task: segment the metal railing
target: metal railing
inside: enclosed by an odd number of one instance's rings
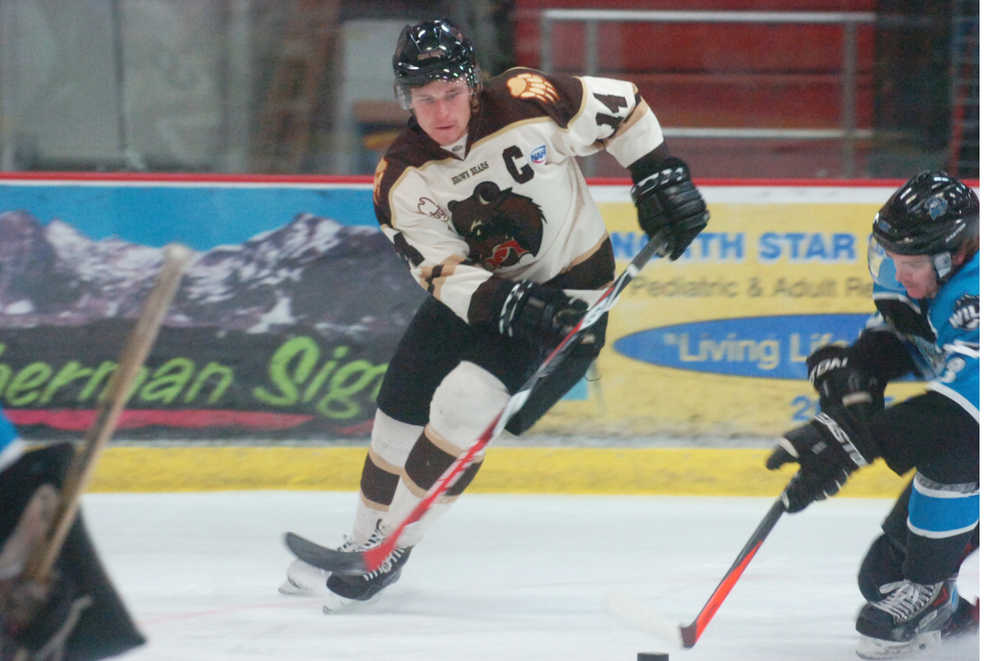
[[[604,22],[715,23],[796,24],[837,24],[843,27],[843,47],[841,66],[841,86],[840,127],[827,129],[744,128],[693,127],[675,128],[663,127],[664,137],[720,139],[746,139],[769,140],[778,139],[819,140],[840,139],[843,176],[855,176],[855,142],[860,139],[870,139],[873,133],[870,129],[858,128],[856,124],[857,28],[859,24],[875,24],[875,12],[807,12],[749,11],[599,10],[549,9],[541,11],[541,69],[549,71],[554,63],[553,52],[552,25],[557,22],[584,22],[584,74],[598,74],[599,59],[598,24]]]

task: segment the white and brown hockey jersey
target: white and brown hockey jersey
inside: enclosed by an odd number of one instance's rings
[[[614,262],[607,230],[575,158],[605,149],[625,167],[657,148],[663,141],[660,124],[632,82],[587,76],[551,75],[525,68],[514,68],[488,81],[477,96],[467,136],[457,145],[439,146],[418,127],[414,118],[382,157],[375,174],[374,205],[381,228],[410,266],[413,275],[423,287],[471,325],[490,320],[502,282],[527,279],[567,289],[601,289],[614,277]]]

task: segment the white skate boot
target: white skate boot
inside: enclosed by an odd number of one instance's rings
[[[285,581],[277,590],[283,594],[297,596],[320,596],[326,592],[325,585],[330,572],[310,565],[296,558],[288,567]]]

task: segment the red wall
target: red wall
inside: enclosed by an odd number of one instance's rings
[[[634,80],[664,126],[681,127],[789,128],[841,128],[843,31],[839,25],[606,23],[598,26],[599,74]],[[707,176],[740,176],[763,163],[774,165],[770,169],[749,171],[764,176],[788,176],[789,166],[806,176],[841,176],[841,148],[837,142],[782,144],[734,142],[728,145],[717,143],[694,149],[712,158]],[[637,0],[629,8],[650,10],[874,11],[876,0],[701,0],[697,2]],[[570,0],[518,0],[517,6],[515,49],[518,65],[538,67],[541,63],[540,8],[618,9],[621,3],[577,2]],[[874,105],[873,68],[875,48],[873,26],[859,25],[856,42],[855,127],[872,127]],[[582,74],[586,66],[584,25],[577,22],[554,22],[551,36],[552,70]],[[762,159],[760,149],[778,151]],[[804,166],[812,170],[803,172],[796,168]],[[791,154],[793,162],[781,162]]]

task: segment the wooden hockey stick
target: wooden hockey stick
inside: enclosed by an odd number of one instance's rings
[[[779,497],[767,512],[705,604],[691,623],[680,627],[681,638],[684,649],[693,647],[711,620],[765,540],[785,510],[784,501]]]
[[[59,506],[49,532],[38,551],[29,558],[25,571],[26,575],[41,582],[47,581],[79,508],[79,501],[90,480],[98,457],[114,431],[119,417],[132,390],[133,383],[143,365],[156,338],[192,253],[187,247],[177,244],[170,244],[163,249],[163,263],[156,284],[148,296],[119,356],[118,364],[108,388],[103,392],[97,408],[95,419],[84,436],[82,446],[77,452],[65,475]]]

